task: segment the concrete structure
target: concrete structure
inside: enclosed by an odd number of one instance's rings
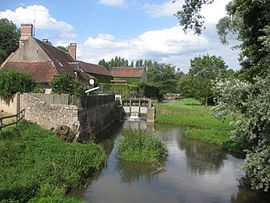
[[[154,122],[155,114],[155,109],[152,105],[152,103],[151,99],[143,98],[132,98],[128,99],[124,99],[120,100],[120,104],[121,103],[126,114],[130,116],[140,116],[145,115],[146,117],[147,122]]]

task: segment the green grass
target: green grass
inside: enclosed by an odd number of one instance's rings
[[[167,151],[163,143],[158,139],[152,135],[143,131],[124,130],[126,131],[122,132],[124,133],[124,137],[117,146],[117,152],[119,157],[125,160],[131,161],[152,162],[153,162],[165,159],[167,155]]]
[[[156,122],[181,126],[188,127],[185,132],[185,136],[194,139],[203,141],[209,143],[223,146],[232,149],[236,147],[230,138],[230,132],[232,129],[229,124],[231,118],[227,118],[223,120],[218,120],[213,116],[212,107],[210,106],[201,105],[199,101],[194,99],[184,99],[180,101],[175,103],[159,103],[155,104],[157,113],[156,116]]]
[[[55,134],[36,125],[25,121],[21,121],[17,128],[10,128],[4,131],[0,137],[0,198],[3,201],[9,201],[26,202],[34,198],[35,202],[45,202],[46,197],[49,203],[50,198],[61,198],[63,199],[55,202],[68,202],[66,197],[64,196],[69,188],[84,186],[84,178],[88,176],[93,171],[100,169],[103,165],[106,158],[105,152],[101,147],[94,144],[66,143],[55,136]],[[73,199],[69,202],[77,201]]]

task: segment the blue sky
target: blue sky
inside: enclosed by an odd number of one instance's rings
[[[74,1],[52,0],[11,0],[13,1],[0,0],[0,18],[5,17],[13,21],[19,27],[21,23],[33,23],[35,18],[35,37],[41,39],[45,38],[50,40],[55,45],[67,45],[71,42],[78,42],[78,58],[90,62],[97,63],[100,59],[104,58],[108,60],[116,55],[127,58],[130,60],[145,59],[151,59],[160,62],[170,63],[176,66],[186,73],[189,68],[189,62],[193,57],[207,53],[222,56],[231,69],[238,69],[239,67],[237,59],[238,55],[238,50],[233,50],[228,46],[221,45],[216,34],[215,25],[219,19],[225,15],[225,6],[230,0],[218,0],[212,5],[204,8],[203,13],[206,17],[206,29],[200,37],[191,33],[184,33],[173,15],[183,4],[183,0],[178,0],[176,4],[172,4],[170,0],[78,0]]]

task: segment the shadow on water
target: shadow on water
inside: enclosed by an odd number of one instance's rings
[[[268,193],[263,193],[249,190],[243,182],[244,173],[240,170],[243,159],[230,154],[218,147],[192,140],[187,139],[183,137],[184,129],[166,125],[149,125],[144,122],[139,121],[133,122],[126,121],[116,125],[104,133],[100,142],[108,155],[107,165],[102,170],[89,180],[87,188],[72,190],[70,195],[78,197],[92,203],[107,202],[113,203],[124,202],[134,203],[141,202],[150,202],[161,203],[168,202],[199,203],[216,202],[249,203],[253,202],[260,203],[264,203],[269,202],[270,196]],[[152,176],[153,169],[153,165],[136,162],[130,162],[119,159],[116,154],[116,148],[117,144],[122,137],[122,130],[126,128],[153,132],[164,143],[168,150],[168,157],[166,161],[166,171]]]

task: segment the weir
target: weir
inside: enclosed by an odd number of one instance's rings
[[[120,104],[122,105],[125,112],[128,116],[133,117],[137,117],[146,116],[146,121],[149,122],[154,122],[155,114],[155,107],[153,107],[152,100],[147,98],[125,98],[123,99],[119,98]],[[117,100],[117,97],[116,98]]]

